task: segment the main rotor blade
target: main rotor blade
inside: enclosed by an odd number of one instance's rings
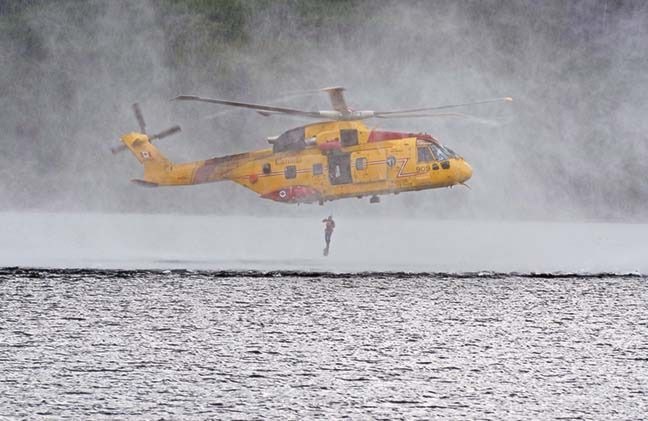
[[[330,101],[334,110],[339,112],[343,114],[347,114],[351,112],[351,110],[346,103],[343,92],[347,89],[341,86],[333,86],[324,88],[307,90],[303,91],[295,91],[291,93],[304,95],[309,94],[314,94],[322,92],[326,92],[329,96]]]
[[[145,126],[145,122],[140,107],[138,103],[134,103],[133,106],[132,105],[137,120],[140,127],[141,133],[146,134]]]
[[[486,126],[502,126],[502,123],[496,120],[491,120],[486,118],[476,117],[473,115],[461,113],[413,113],[409,114],[405,113],[404,114],[384,115],[377,115],[376,118],[388,119],[399,118],[404,118],[435,117],[459,117],[475,123],[482,124]]]
[[[498,98],[465,103],[430,107],[411,109],[400,110],[392,111],[376,112],[375,115],[377,117],[398,114],[437,110],[454,108],[488,103],[505,101],[510,102],[514,100],[510,97],[501,97],[503,98]]]
[[[469,117],[468,115],[461,113],[456,113],[453,112],[449,113],[416,113],[390,114],[386,115],[382,113],[378,113],[373,117],[384,119],[410,118],[429,117]]]
[[[279,103],[279,104],[295,98],[298,98],[312,95],[313,92],[305,91],[295,91],[287,94],[278,98],[273,99],[266,101],[269,103],[268,106],[275,106],[271,104]],[[204,119],[215,119],[220,117],[231,113],[237,111],[236,109],[226,109],[209,115],[201,118]],[[259,114],[266,117],[278,114],[280,113],[264,111],[256,110]],[[313,91],[318,93],[319,91]]]
[[[172,99],[172,100],[183,101],[192,101],[212,103],[236,107],[252,109],[259,111],[262,111],[309,117],[314,118],[324,118],[319,112],[312,112],[280,107],[271,106],[259,104],[247,103],[226,100],[216,99],[187,95],[181,95]]]
[[[376,116],[376,118],[385,119],[412,118],[437,117],[459,117],[475,123],[481,124],[489,126],[500,126],[502,123],[496,120],[487,119],[466,114],[462,113],[411,113],[413,114],[383,115]]]
[[[149,141],[152,141],[157,139],[161,139],[181,131],[181,127],[177,125],[176,125],[159,133],[149,137]]]

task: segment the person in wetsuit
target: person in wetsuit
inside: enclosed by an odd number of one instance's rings
[[[324,250],[324,256],[328,255],[331,238],[333,231],[335,227],[335,223],[333,220],[332,216],[329,216],[329,217],[322,220],[323,223],[325,223],[325,238],[326,246]]]

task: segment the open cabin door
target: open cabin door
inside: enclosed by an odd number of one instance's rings
[[[334,151],[328,154],[329,179],[332,185],[347,184],[352,182],[351,167],[351,161],[350,154]]]
[[[367,150],[359,152],[355,152],[351,154],[351,163],[353,178],[354,182],[363,183],[382,181],[386,180],[387,175],[386,152],[382,149],[376,149],[372,150]]]

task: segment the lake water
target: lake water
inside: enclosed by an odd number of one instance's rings
[[[648,409],[648,282],[642,275],[546,275],[477,273],[451,274],[327,273],[281,272],[59,270],[8,268],[0,271],[0,419],[303,419],[348,417],[354,419],[645,419]]]

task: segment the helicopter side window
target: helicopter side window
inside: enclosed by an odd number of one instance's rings
[[[312,171],[312,173],[315,177],[315,175],[319,175],[323,174],[323,165],[320,163],[315,163],[317,164],[313,164]]]
[[[271,173],[271,164],[269,163],[265,163],[262,168],[262,170],[263,174],[267,175]]]
[[[355,129],[340,129],[340,141],[343,147],[353,146],[358,144],[358,131]]]
[[[287,179],[291,179],[296,178],[296,166],[292,165],[290,166],[286,166],[284,172],[285,178]]]
[[[429,147],[425,146],[423,147],[419,147],[417,148],[418,154],[418,162],[429,162],[434,161],[434,157]]]
[[[361,157],[360,157],[356,159],[355,164],[356,170],[361,171],[366,169],[367,167],[367,158]]]

